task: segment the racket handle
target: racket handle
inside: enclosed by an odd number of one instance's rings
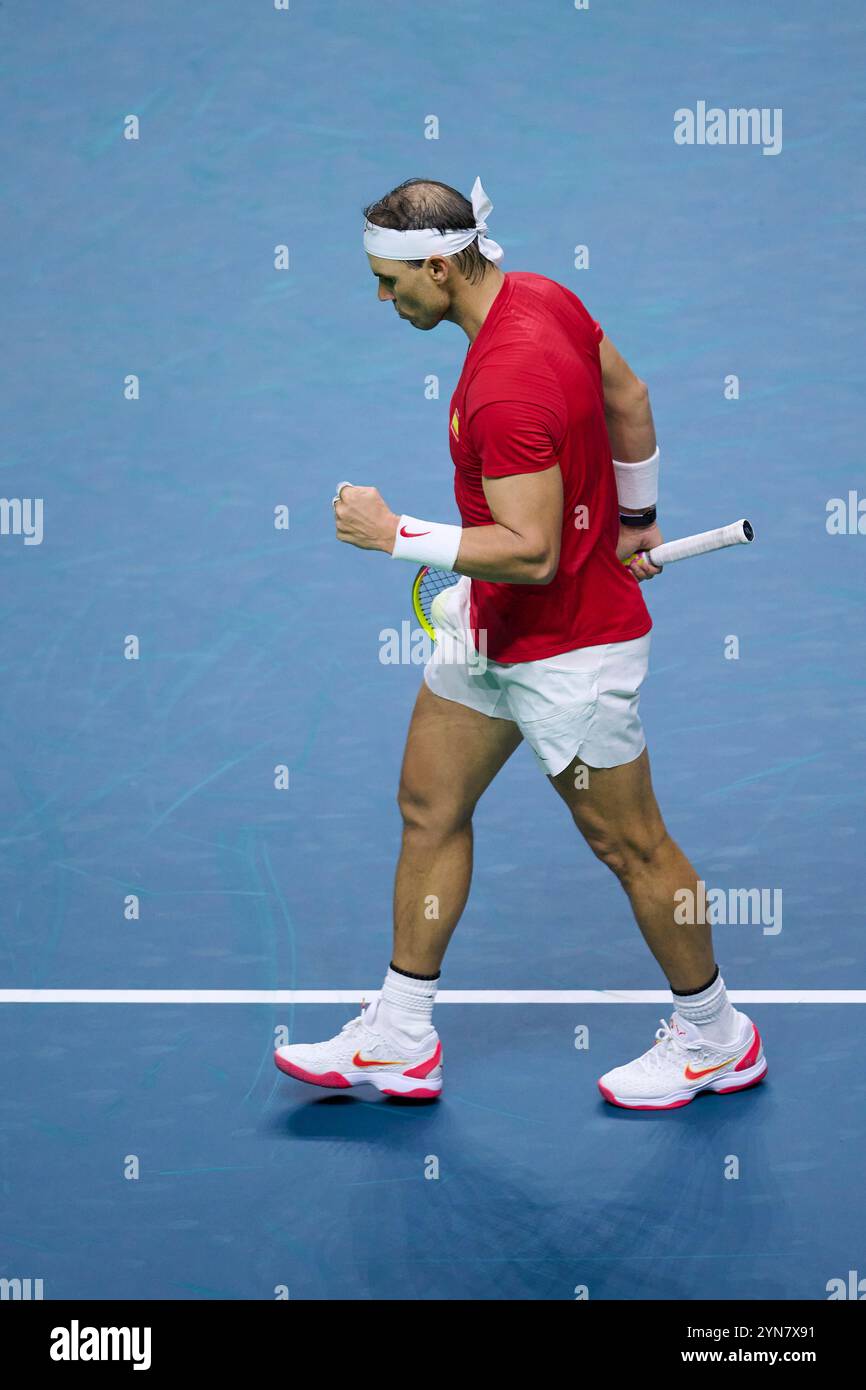
[[[729,525],[661,544],[648,552],[648,558],[652,564],[659,566],[731,546],[750,543],[754,538],[754,532],[749,520],[742,519]]]

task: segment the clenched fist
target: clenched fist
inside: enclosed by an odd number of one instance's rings
[[[334,502],[337,539],[363,549],[380,550],[392,554],[400,517],[392,513],[376,488],[343,483],[339,489],[339,497]]]

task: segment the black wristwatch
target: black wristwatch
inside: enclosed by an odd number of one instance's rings
[[[620,521],[624,526],[639,529],[643,529],[652,525],[656,522],[657,516],[656,506],[654,505],[644,512],[639,514],[624,514],[620,513]]]

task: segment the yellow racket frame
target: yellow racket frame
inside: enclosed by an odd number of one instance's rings
[[[424,631],[435,641],[436,637],[435,631],[423,611],[420,600],[420,590],[422,581],[428,570],[429,566],[422,566],[414,578],[412,589],[412,605],[415,615]]]

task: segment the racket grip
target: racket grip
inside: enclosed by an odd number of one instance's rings
[[[648,552],[648,558],[653,565],[659,566],[731,546],[750,543],[754,538],[754,531],[749,521],[744,518],[729,525],[699,534],[660,544]]]

